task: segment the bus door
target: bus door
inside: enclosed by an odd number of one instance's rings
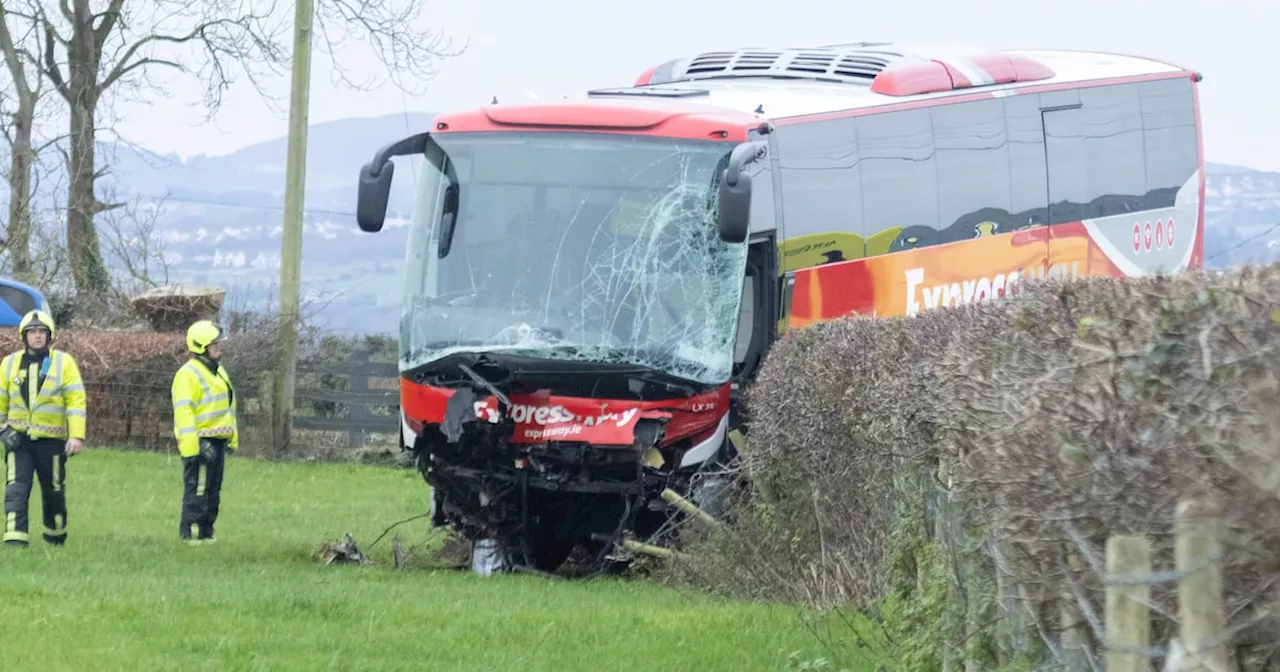
[[[794,280],[793,273],[782,274],[780,270],[781,254],[779,243],[782,237],[781,205],[775,194],[779,193],[777,147],[772,134],[764,138],[754,130],[749,139],[765,139],[769,141],[768,161],[756,161],[748,167],[752,182],[751,223],[734,355],[730,428],[736,428],[743,419],[740,397],[743,388],[752,381],[769,349],[779,336],[789,309],[789,289]]]

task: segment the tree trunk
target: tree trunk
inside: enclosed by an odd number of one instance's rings
[[[96,302],[106,298],[111,281],[103,262],[94,217],[101,208],[95,192],[95,113],[98,100],[98,47],[86,1],[78,0],[75,4],[76,36],[68,50],[70,79],[67,88],[70,118],[69,186],[67,220],[67,248],[78,300]]]
[[[32,141],[35,107],[35,100],[21,95],[18,109],[13,116],[14,132],[9,179],[10,194],[9,215],[6,236],[14,276],[21,281],[29,283],[33,281],[30,254],[31,190],[31,176],[34,160]]]
[[[0,54],[12,80],[12,97],[18,104],[12,116],[13,128],[10,147],[11,151],[9,215],[5,236],[14,275],[25,282],[32,282],[30,248],[31,190],[34,155],[32,140],[35,115],[40,93],[40,79],[37,75],[34,88],[29,81],[23,55],[14,43],[9,26],[9,14],[0,0]]]

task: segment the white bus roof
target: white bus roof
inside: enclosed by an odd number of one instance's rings
[[[668,61],[643,73],[635,86],[592,90],[587,97],[592,100],[632,101],[646,99],[661,107],[707,107],[724,109],[770,119],[815,115],[1020,88],[1064,85],[1099,80],[1168,76],[1192,71],[1155,60],[1125,55],[1067,50],[1018,50],[996,51],[979,47],[856,43],[804,49],[740,49],[710,52]],[[909,87],[920,88],[920,73],[942,73],[941,63],[960,75],[961,87],[912,94]],[[991,73],[1002,70],[1012,73],[1016,65],[1021,67],[1020,81],[992,83]],[[890,82],[892,72],[900,75],[913,66],[912,75]]]

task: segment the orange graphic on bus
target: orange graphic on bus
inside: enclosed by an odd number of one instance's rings
[[[1016,292],[1025,281],[1058,275],[1120,277],[1123,273],[1092,240],[1082,223],[1073,223],[1027,229],[1005,234],[993,234],[989,229],[973,239],[862,258],[848,252],[850,233],[838,238],[832,235],[830,248],[837,248],[837,242],[846,242],[843,252],[850,260],[799,268],[783,262],[796,270],[788,328],[801,328],[820,321],[856,314],[886,317],[917,314],[924,311],[982,301],[995,300]],[[809,257],[820,250],[806,251]]]

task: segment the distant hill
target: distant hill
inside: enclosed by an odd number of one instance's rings
[[[175,155],[163,156],[129,146],[105,144],[99,150],[112,169],[100,184],[145,198],[166,197],[160,222],[177,280],[227,286],[234,302],[274,299],[279,269],[279,252],[287,139],[282,137],[221,156],[197,156],[184,161]],[[411,163],[402,159],[393,188],[387,228],[379,235],[363,234],[354,223],[355,182],[358,169],[379,147],[428,127],[435,114],[412,113],[349,119],[312,125],[309,130],[303,264],[304,291],[326,303],[320,317],[330,326],[361,331],[396,331],[406,234],[403,220],[411,209],[413,186]],[[1271,262],[1280,256],[1280,174],[1212,162],[1206,166],[1207,194],[1206,260],[1212,266]],[[0,166],[8,163],[0,147]],[[46,189],[42,201],[56,195]]]
[[[1224,267],[1250,263],[1264,264],[1273,262],[1280,258],[1280,173],[1261,171],[1245,167],[1206,162],[1206,224],[1205,247],[1206,266]]]
[[[176,281],[217,284],[228,288],[229,302],[244,303],[275,299],[279,271],[287,138],[281,137],[220,156],[196,156],[184,161],[176,155],[159,155],[131,145],[102,143],[98,149],[101,160],[110,164],[110,172],[98,182],[100,193],[128,194],[131,198],[164,199],[159,224]],[[319,321],[333,327],[384,332],[397,330],[399,285],[406,241],[405,230],[394,220],[409,213],[414,186],[409,166],[418,162],[401,159],[388,213],[388,224],[381,235],[372,236],[359,231],[354,220],[356,172],[379,147],[428,127],[434,114],[411,113],[319,123],[309,127],[304,224],[303,266],[304,298],[320,302]],[[47,206],[65,200],[61,179],[42,189],[39,198]],[[0,164],[7,166],[7,151],[0,147]]]

